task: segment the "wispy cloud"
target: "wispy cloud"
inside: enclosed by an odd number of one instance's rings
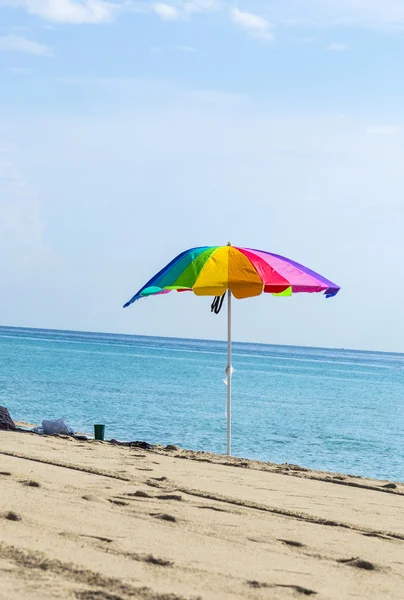
[[[343,43],[340,43],[336,42],[334,43],[333,43],[328,46],[328,50],[332,51],[333,52],[343,52],[347,49],[347,45]]]
[[[222,2],[219,0],[179,0],[183,10],[187,13],[190,14],[209,12],[217,10],[221,6]]]
[[[231,19],[236,25],[248,32],[252,36],[267,40],[273,40],[273,25],[265,18],[250,12],[241,11],[237,8],[233,8],[230,13]]]
[[[225,12],[230,10],[233,22],[257,37],[272,39],[271,22],[288,27],[302,27],[306,28],[323,26],[374,28],[404,28],[404,0],[321,0],[282,0],[282,2],[269,2],[265,0],[240,0],[240,7],[234,8],[232,0],[149,0],[0,0],[0,6],[10,6],[26,10],[29,14],[34,15],[49,22],[78,24],[85,23],[103,23],[112,21],[121,14],[129,11],[142,13],[153,12],[163,19],[170,21],[189,17],[195,14],[211,12],[221,9]]]
[[[36,41],[20,36],[13,34],[9,34],[4,36],[0,36],[0,51],[18,52],[40,56],[53,56],[53,50],[49,47]]]
[[[189,53],[197,53],[197,52],[196,48],[186,45],[180,45],[182,46],[178,46],[177,49],[182,52]]]
[[[111,21],[119,9],[125,6],[126,2],[111,2],[104,0],[0,0],[0,5],[8,5],[22,8],[31,14],[53,22],[78,24],[83,23],[99,23]]]
[[[181,17],[181,13],[175,6],[164,3],[158,3],[153,6],[154,11],[162,20],[172,21],[177,20]]]
[[[212,12],[218,10],[222,5],[226,7],[226,0],[223,2],[220,0],[168,0],[165,2],[157,2],[152,5],[152,11],[164,20],[171,21],[175,21],[181,19],[186,21],[193,16],[198,14]],[[147,10],[147,5],[143,5],[145,10]]]
[[[365,134],[372,136],[393,136],[399,134],[400,130],[398,126],[392,125],[375,125],[369,126],[365,129]]]
[[[324,4],[329,5],[330,12],[338,19],[352,24],[366,26],[404,26],[404,5],[402,0],[330,0]]]
[[[264,0],[251,0],[248,5],[251,11],[260,10],[261,14],[280,24],[293,27],[316,28],[323,26],[367,28],[378,29],[395,29],[404,27],[404,4],[402,0],[286,0],[276,3],[269,3]]]
[[[155,54],[161,54],[163,51],[161,47],[157,46],[153,46],[149,48],[150,52],[150,53]]]

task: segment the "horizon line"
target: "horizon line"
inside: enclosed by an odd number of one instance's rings
[[[4,329],[15,330],[27,330],[35,332],[49,332],[71,334],[80,334],[101,335],[146,338],[150,338],[174,340],[213,342],[227,345],[227,340],[206,338],[193,338],[169,336],[163,336],[143,334],[126,333],[122,333],[102,331],[63,329],[17,326],[11,325],[0,325],[0,330]],[[233,340],[232,344],[238,344],[247,345],[251,344],[259,346],[312,349],[325,350],[379,354],[404,356],[404,352],[359,349],[340,347],[312,346],[308,345],[275,344],[260,342],[239,341]]]

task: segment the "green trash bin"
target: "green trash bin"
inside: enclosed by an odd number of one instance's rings
[[[95,424],[94,427],[94,438],[97,440],[104,440],[105,429],[105,425],[103,424]]]

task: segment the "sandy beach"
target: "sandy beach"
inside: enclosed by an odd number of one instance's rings
[[[80,441],[64,437],[46,437],[20,432],[0,432],[0,596],[1,600],[57,598],[116,600],[138,598],[143,600],[284,599],[311,597],[320,599],[379,598],[404,598],[404,485],[306,470],[293,465],[278,465],[159,447],[148,450],[95,441]]]

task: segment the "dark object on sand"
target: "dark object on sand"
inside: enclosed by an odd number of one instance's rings
[[[5,518],[8,520],[15,521],[21,521],[21,517],[14,512],[12,511],[10,511],[5,514]]]
[[[28,487],[39,488],[42,486],[37,482],[32,480],[26,480],[28,481],[20,482],[24,485]]]
[[[12,420],[8,410],[7,408],[0,406],[0,430],[12,431],[16,431],[16,426]]]
[[[94,427],[94,438],[97,440],[104,440],[105,430],[105,425],[101,424],[95,424]]]
[[[111,444],[120,446],[124,446],[134,448],[139,448],[144,450],[148,450],[153,449],[153,445],[148,443],[144,441],[139,441],[127,442],[119,441],[114,438],[110,439],[112,440],[109,440]]]
[[[135,441],[133,442],[129,442],[129,447],[136,448],[140,448],[144,450],[149,450],[153,448],[154,447],[150,444],[144,441]]]

